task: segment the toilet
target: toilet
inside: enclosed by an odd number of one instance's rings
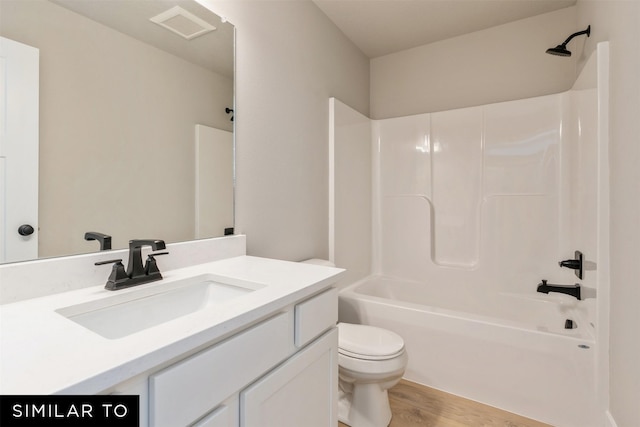
[[[391,419],[391,413],[387,390],[397,384],[405,370],[408,359],[403,340],[398,334],[384,329],[372,326],[344,323],[338,323],[339,337],[339,350],[338,354],[339,374],[339,390],[338,417],[339,421],[352,427],[387,427]]]
[[[352,427],[387,427],[392,417],[387,390],[397,384],[404,374],[408,359],[402,337],[391,331],[378,327],[340,322],[338,326],[338,342],[339,388],[338,417],[339,421]],[[330,261],[315,259],[303,261],[305,263],[335,267]]]

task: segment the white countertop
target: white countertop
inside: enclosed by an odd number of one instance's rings
[[[116,291],[108,291],[101,285],[13,303],[0,306],[0,394],[95,394],[201,346],[222,339],[279,309],[328,287],[343,270],[335,268],[245,256],[240,256],[190,267],[163,272],[163,280]],[[118,339],[107,339],[73,322],[55,311],[61,308],[137,291],[181,279],[207,273],[244,281],[257,282],[267,286],[215,307],[199,311]]]

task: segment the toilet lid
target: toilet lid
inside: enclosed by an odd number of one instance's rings
[[[400,355],[404,350],[404,341],[398,334],[378,327],[345,323],[338,323],[339,337],[339,352],[348,356],[362,359],[375,360],[388,359]]]

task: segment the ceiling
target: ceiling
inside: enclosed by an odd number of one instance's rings
[[[574,5],[577,0],[312,0],[366,56],[372,58],[469,33]]]
[[[160,49],[229,78],[233,78],[234,32],[235,27],[193,0],[157,0],[149,1],[127,0],[50,0],[53,2],[77,13]],[[152,22],[148,19],[165,11],[175,6],[179,6],[214,26],[216,30],[191,40],[187,40]]]

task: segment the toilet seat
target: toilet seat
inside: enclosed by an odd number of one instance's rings
[[[404,351],[404,341],[398,334],[384,329],[366,325],[361,325],[345,323],[338,323],[339,335],[339,353],[345,356],[365,360],[385,360],[392,359],[401,355]]]
[[[361,354],[350,352],[339,348],[339,354],[356,359],[375,361],[379,361],[392,359],[397,357],[403,354],[404,349],[400,351],[390,355],[375,356],[371,355]]]

